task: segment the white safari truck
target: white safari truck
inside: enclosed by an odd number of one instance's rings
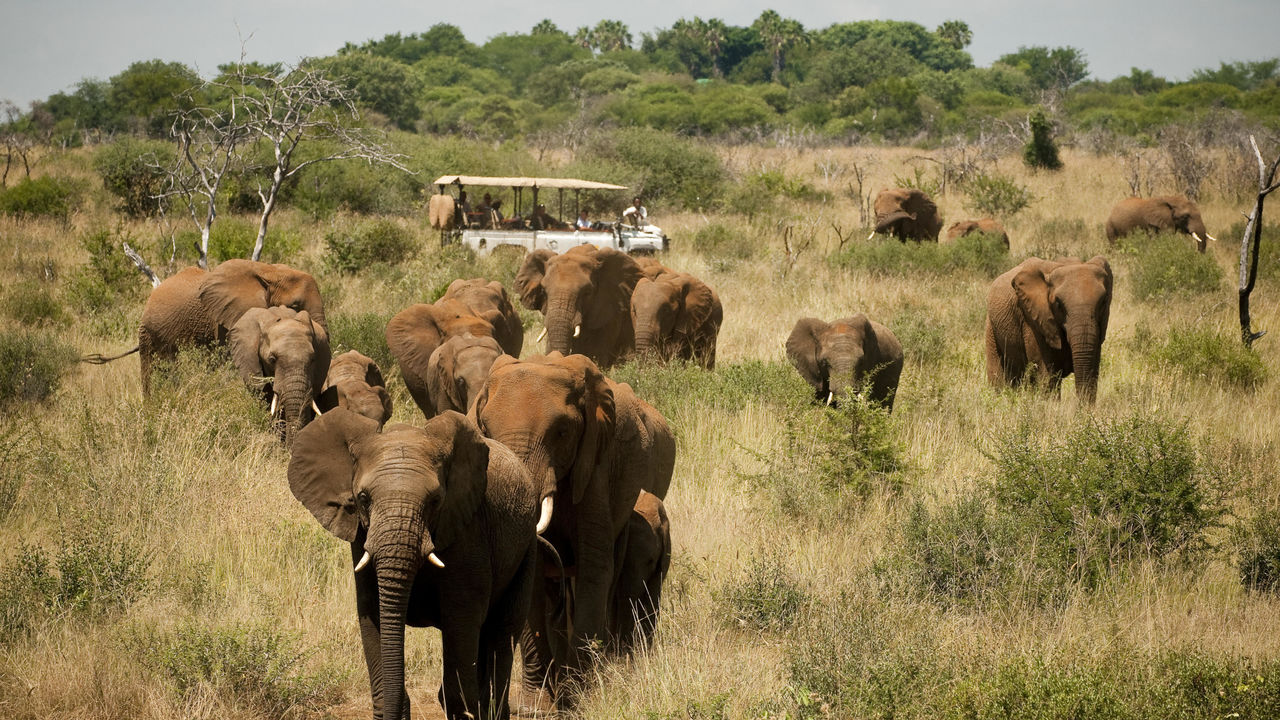
[[[667,249],[669,240],[658,226],[645,224],[638,227],[621,219],[605,223],[595,221],[590,229],[581,229],[553,217],[540,206],[548,200],[545,190],[554,190],[558,217],[564,217],[567,209],[577,218],[581,191],[586,190],[626,191],[626,186],[568,178],[500,177],[445,175],[434,181],[439,193],[432,196],[429,203],[431,225],[441,231],[442,243],[460,242],[482,256],[504,246],[520,247],[526,250],[547,249],[560,254],[578,245],[589,244],[637,254],[648,254]],[[482,200],[483,188],[509,189],[514,201],[512,207],[486,207]],[[482,188],[471,192],[465,205],[458,202],[466,188]],[[571,191],[570,202],[566,207],[566,191]]]

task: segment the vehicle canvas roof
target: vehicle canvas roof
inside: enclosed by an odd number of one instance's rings
[[[470,176],[462,175],[445,175],[437,179],[433,184],[438,186],[451,184],[508,187],[530,187],[587,190],[591,189],[606,190],[626,190],[627,186],[569,178],[511,177]]]

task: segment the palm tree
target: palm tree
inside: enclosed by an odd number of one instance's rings
[[[616,20],[601,20],[591,32],[591,43],[598,51],[607,52],[631,47],[632,41],[632,36],[625,24]]]
[[[695,16],[695,22],[701,24],[701,40],[711,60],[713,75],[718,78],[723,78],[723,73],[719,65],[719,60],[727,34],[728,28],[722,20],[717,18],[712,18],[704,22]]]
[[[592,34],[590,29],[586,26],[580,26],[575,32],[572,38],[573,42],[581,47],[588,49],[592,48]]]
[[[944,22],[936,28],[935,33],[938,37],[959,51],[971,43],[973,34],[968,25],[962,20],[949,20]]]
[[[752,25],[767,49],[771,52],[773,58],[772,81],[779,82],[783,67],[785,51],[793,45],[802,44],[807,41],[807,36],[801,24],[793,19],[784,19],[775,11],[771,9],[763,12]]]
[[[534,25],[530,32],[531,35],[548,35],[563,34],[556,24],[549,19],[544,19]]]

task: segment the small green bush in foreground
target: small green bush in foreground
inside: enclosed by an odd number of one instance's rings
[[[1190,327],[1173,327],[1165,338],[1159,340],[1146,326],[1138,326],[1131,345],[1155,366],[1174,369],[1189,379],[1252,391],[1266,381],[1268,373],[1266,365],[1254,351],[1243,346],[1238,337],[1227,337],[1213,330]]]
[[[77,361],[77,354],[74,348],[50,333],[39,331],[19,331],[15,332],[0,332],[0,407],[16,402],[41,402],[54,395],[64,375]]]

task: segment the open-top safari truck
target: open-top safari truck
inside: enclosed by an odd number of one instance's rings
[[[557,218],[563,218],[567,208],[577,217],[583,190],[627,190],[626,186],[568,178],[500,177],[444,175],[434,182],[440,192],[429,199],[429,217],[431,226],[441,231],[442,243],[460,242],[483,256],[502,246],[522,247],[526,250],[547,249],[560,254],[577,245],[589,244],[641,255],[667,249],[669,240],[658,226],[650,225],[635,226],[622,220],[607,223],[595,222],[588,228],[578,228]],[[459,203],[464,187],[510,188],[515,202],[505,217],[499,208],[482,206],[479,202]],[[557,217],[547,213],[539,193],[544,190],[555,190]],[[454,185],[456,196],[446,190]],[[573,193],[566,199],[566,191]]]

